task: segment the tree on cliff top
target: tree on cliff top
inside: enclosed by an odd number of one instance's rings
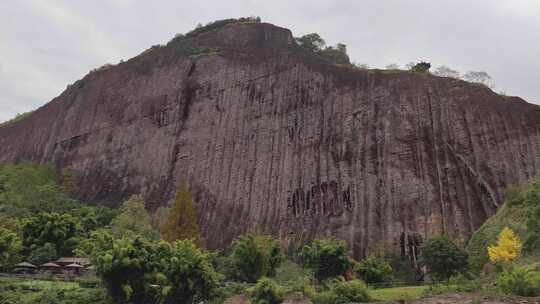
[[[319,34],[315,33],[311,33],[305,35],[301,37],[295,38],[298,44],[302,47],[310,51],[314,52],[318,52],[322,50],[325,46],[326,44],[324,40]]]
[[[166,241],[171,242],[178,240],[189,239],[200,245],[200,231],[197,222],[197,216],[196,211],[193,205],[193,198],[191,192],[190,192],[186,183],[182,183],[172,206],[171,207],[166,221],[162,228],[162,236]]]
[[[417,63],[410,67],[410,71],[416,73],[427,73],[431,67],[431,63],[427,62],[422,61],[422,62]]]

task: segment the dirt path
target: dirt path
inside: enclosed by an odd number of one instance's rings
[[[386,303],[399,304],[540,304],[540,298],[505,297],[505,298],[489,297],[477,294],[457,293],[455,294],[449,294],[412,301],[400,301],[388,302]],[[311,304],[311,300],[294,295],[286,298],[282,304]],[[224,304],[248,304],[250,303],[248,298],[244,296],[236,296],[229,299]],[[372,302],[381,304],[382,302]]]
[[[486,304],[540,304],[540,298],[533,298],[511,297],[502,298],[498,297],[490,297],[477,294],[461,293],[449,294],[433,297],[412,301],[400,301],[392,302],[390,303],[402,304],[400,303],[407,304],[481,304],[479,303]]]

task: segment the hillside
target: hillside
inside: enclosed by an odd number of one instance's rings
[[[507,199],[504,204],[493,217],[489,218],[472,237],[468,246],[473,267],[480,269],[488,260],[486,249],[488,245],[492,245],[496,243],[499,234],[503,228],[508,227],[515,231],[524,242],[524,256],[519,262],[530,267],[540,269],[540,176],[532,182],[521,187],[516,187],[510,188]]]
[[[88,202],[119,202],[133,194],[142,193],[150,210],[167,205],[174,195],[181,180],[187,180],[194,195],[200,228],[209,248],[224,248],[238,235],[257,229],[278,236],[286,247],[294,248],[316,237],[333,235],[347,241],[356,257],[364,256],[377,244],[384,243],[405,254],[418,245],[416,241],[445,232],[467,240],[502,203],[506,185],[525,182],[537,174],[540,164],[540,108],[515,97],[503,97],[484,87],[459,80],[403,71],[361,70],[346,64],[334,64],[299,47],[290,30],[265,23],[235,23],[176,38],[165,46],[156,46],[125,62],[93,71],[66,89],[61,95],[23,119],[0,128],[0,163],[21,162],[54,163],[58,170],[69,168],[78,179],[77,197]]]

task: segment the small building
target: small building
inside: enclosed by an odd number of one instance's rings
[[[84,267],[87,267],[91,265],[91,262],[89,258],[83,257],[61,257],[56,261],[54,262],[60,266],[64,267],[71,264],[76,264],[80,265]]]
[[[16,264],[14,267],[13,271],[14,273],[25,274],[32,274],[36,273],[37,269],[37,266],[27,262],[21,262],[23,263]]]
[[[46,263],[40,266],[39,270],[43,273],[55,274],[59,274],[62,273],[62,267],[59,265],[55,263],[51,262],[47,263]]]
[[[79,275],[84,271],[84,266],[74,263],[64,266],[64,268],[68,274]]]

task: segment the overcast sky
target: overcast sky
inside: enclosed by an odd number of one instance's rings
[[[67,85],[81,78],[90,70],[106,63],[114,63],[133,57],[152,45],[165,43],[177,33],[184,33],[194,28],[197,23],[206,23],[212,20],[252,15],[259,16],[265,21],[291,29],[295,36],[317,31],[330,44],[341,42],[346,43],[352,61],[380,68],[393,62],[403,65],[411,61],[426,60],[436,66],[446,65],[462,72],[470,70],[485,70],[493,77],[496,91],[519,96],[530,102],[540,104],[540,0],[297,0],[244,0],[212,1],[162,0],[158,1],[138,0],[0,0],[0,121],[7,120],[16,114],[37,108],[61,93]]]

